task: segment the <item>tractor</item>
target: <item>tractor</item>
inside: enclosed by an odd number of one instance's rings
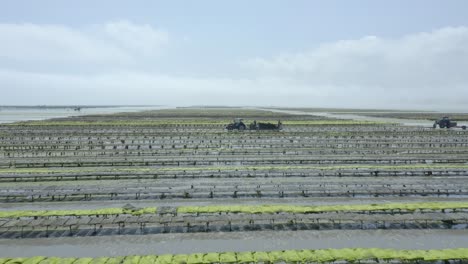
[[[441,128],[448,128],[459,127],[459,126],[457,126],[457,122],[450,120],[450,118],[446,116],[439,120],[436,120],[433,125],[433,128],[436,128],[437,126],[437,125]],[[460,126],[460,129],[461,128],[465,130],[466,128],[466,126]]]
[[[239,118],[235,118],[233,123],[228,124],[226,127],[227,130],[233,130],[238,129],[236,130],[242,131],[246,129],[247,128],[243,121],[243,119]]]
[[[233,122],[233,123],[228,124],[226,127],[227,130],[234,130],[243,131],[247,129],[252,130],[281,130],[283,127],[282,123],[278,120],[278,124],[267,123],[263,123],[254,121],[247,127],[241,118],[235,118]]]

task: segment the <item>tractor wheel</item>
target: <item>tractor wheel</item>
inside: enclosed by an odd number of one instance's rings
[[[460,127],[464,130],[466,130],[467,127],[466,126],[462,126]]]
[[[436,124],[433,124],[433,125],[434,130],[437,126]]]
[[[240,126],[239,127],[239,131],[242,131],[246,129],[247,128],[243,125],[242,125]]]
[[[440,128],[445,128],[445,125],[439,125]]]

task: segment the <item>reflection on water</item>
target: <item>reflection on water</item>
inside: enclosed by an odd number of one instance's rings
[[[210,252],[235,251],[263,251],[293,249],[313,249],[359,247],[372,248],[417,249],[436,249],[466,247],[468,243],[468,230],[328,230],[326,231],[270,231],[226,233],[164,234],[140,236],[75,237],[28,239],[0,240],[0,256],[20,257],[37,256],[81,257],[85,256],[94,257],[102,256],[147,255],[152,254]]]

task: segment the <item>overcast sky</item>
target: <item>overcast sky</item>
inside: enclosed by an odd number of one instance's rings
[[[274,105],[283,106],[436,109],[468,110],[468,1],[393,0],[389,1],[332,1],[259,0],[211,1],[126,1],[110,0],[52,1],[48,0],[36,1],[13,0],[0,3],[0,105],[84,104],[207,105]]]

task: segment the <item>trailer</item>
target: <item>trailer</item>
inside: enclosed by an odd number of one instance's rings
[[[280,120],[279,119],[277,124],[269,123],[265,123],[259,122],[257,123],[254,119],[254,122],[250,124],[249,129],[252,130],[282,130],[283,126]]]

